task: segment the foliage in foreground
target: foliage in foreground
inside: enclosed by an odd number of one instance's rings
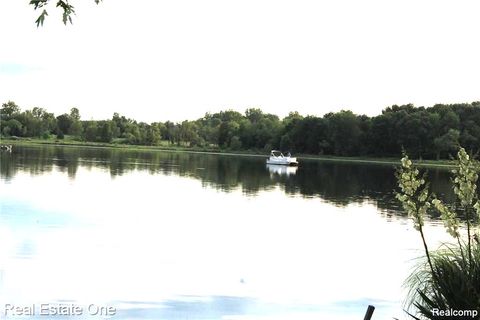
[[[458,201],[448,206],[431,194],[424,176],[420,176],[418,169],[414,167],[406,155],[402,160],[402,165],[397,174],[397,178],[401,191],[397,195],[404,209],[412,219],[415,227],[420,233],[426,256],[405,282],[410,291],[406,301],[410,310],[413,305],[417,315],[409,314],[416,319],[480,319],[480,315],[463,317],[439,315],[435,310],[475,310],[480,313],[480,246],[478,240],[478,223],[480,215],[480,205],[477,192],[477,184],[479,167],[478,162],[472,160],[465,150],[461,148],[458,153],[458,159],[453,174],[453,189]],[[429,251],[424,232],[424,216],[431,207],[439,212],[449,234],[456,240],[456,244],[445,244],[437,250]],[[466,226],[466,234],[462,235],[460,219],[460,214],[464,217]]]
[[[35,10],[43,10],[35,22],[38,26],[36,27],[43,26],[46,16],[48,16],[48,13],[46,9],[50,4],[55,3],[55,6],[63,11],[62,20],[66,26],[67,22],[72,23],[72,15],[75,15],[75,7],[71,4],[69,0],[58,0],[54,1],[50,0],[30,0],[29,4],[33,6]],[[94,0],[97,4],[102,0]]]
[[[467,259],[458,246],[447,245],[431,253],[431,259],[434,272],[432,272],[427,264],[421,262],[407,280],[406,283],[410,289],[410,293],[408,299],[424,318],[433,319],[462,319],[461,317],[455,316],[450,317],[440,316],[433,313],[433,309],[446,310],[480,310],[480,246],[476,242],[472,244],[472,259]],[[473,319],[469,316],[468,316],[464,318]],[[477,315],[474,319],[480,319]]]

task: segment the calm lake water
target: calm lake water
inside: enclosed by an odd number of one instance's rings
[[[402,284],[416,258],[423,254],[420,237],[402,213],[394,197],[395,180],[393,166],[302,160],[299,168],[267,167],[263,157],[234,156],[168,152],[129,151],[70,147],[14,147],[13,153],[0,153],[0,306],[3,317],[5,304],[23,305],[47,303],[83,306],[86,310],[82,316],[53,317],[57,319],[306,319],[362,319],[369,303],[376,307],[373,319],[403,318],[402,301],[405,295]],[[445,198],[452,198],[448,171],[429,169],[429,175],[434,191]],[[450,240],[437,219],[433,216],[427,223],[426,235],[431,246]],[[110,317],[90,315],[86,308],[91,304],[116,308],[116,314]],[[36,316],[11,316],[6,319],[46,319]]]

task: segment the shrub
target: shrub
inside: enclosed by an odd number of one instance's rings
[[[479,167],[477,162],[471,159],[462,147],[458,153],[458,158],[453,174],[453,190],[458,200],[455,204],[447,205],[430,193],[428,185],[424,176],[420,176],[418,169],[414,167],[406,154],[402,160],[402,165],[397,174],[398,183],[401,190],[397,195],[397,199],[401,202],[404,209],[413,220],[415,228],[419,231],[425,251],[425,257],[416,267],[406,281],[409,291],[406,301],[409,309],[408,314],[415,319],[480,319],[480,263],[480,246],[478,242],[478,222],[480,214],[480,204],[477,193],[477,184]],[[444,244],[438,249],[430,251],[426,242],[423,228],[424,224],[424,217],[429,208],[433,208],[439,212],[449,234],[456,240],[456,244]],[[466,317],[440,315],[433,310],[478,310],[475,317],[470,316]],[[461,224],[458,216],[460,212],[464,213],[465,219],[466,235],[462,237]],[[409,313],[412,307],[416,308],[416,315]]]

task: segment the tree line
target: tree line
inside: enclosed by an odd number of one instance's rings
[[[156,146],[166,142],[171,145],[209,149],[267,151],[274,149],[288,150],[298,154],[349,156],[399,157],[403,149],[415,158],[432,159],[447,158],[461,145],[472,154],[480,152],[480,102],[453,104],[438,104],[431,107],[416,107],[411,104],[398,106],[394,105],[383,110],[381,114],[373,117],[355,114],[347,110],[326,114],[322,117],[314,116],[304,116],[295,111],[281,120],[277,115],[266,113],[257,108],[247,109],[244,114],[231,110],[221,111],[217,113],[206,113],[204,117],[193,121],[144,123],[114,113],[110,120],[82,120],[78,108],[72,108],[70,112],[56,116],[42,108],[35,108],[23,111],[14,102],[10,101],[2,104],[0,111],[0,133],[2,137],[34,137],[48,139],[55,135],[57,139],[63,139],[67,135],[78,141]]]

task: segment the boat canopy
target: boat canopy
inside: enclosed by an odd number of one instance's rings
[[[271,152],[271,156],[278,157],[283,157],[283,153],[281,151],[277,150],[272,150]]]
[[[291,157],[291,155],[289,151],[285,156],[281,151],[277,150],[271,150],[271,156],[278,157]]]

